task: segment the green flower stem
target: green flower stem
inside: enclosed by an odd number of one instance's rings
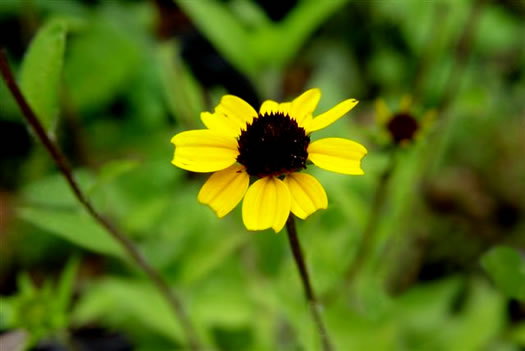
[[[308,272],[304,258],[298,238],[293,214],[290,214],[286,224],[287,231],[290,247],[302,281],[306,298],[309,304],[313,319],[316,325],[322,343],[323,351],[334,351],[330,340],[325,326],[322,320],[320,312],[320,307],[316,299],[310,280]]]
[[[436,44],[443,36],[442,25],[447,18],[449,12],[446,4],[440,1],[436,1],[433,5],[432,18],[429,22],[428,32],[425,33],[425,43],[414,68],[414,78],[411,91],[412,101],[413,106],[420,101],[424,88],[424,82],[428,71],[433,65],[439,57]]]
[[[77,199],[86,210],[123,248],[132,260],[142,269],[166,300],[182,327],[187,339],[190,349],[195,351],[202,350],[201,344],[198,338],[192,323],[187,315],[180,299],[172,290],[160,274],[145,258],[131,240],[94,208],[90,201],[80,188],[73,175],[72,169],[64,155],[58,146],[48,135],[36,115],[27,102],[14,78],[13,74],[8,63],[6,55],[3,49],[0,49],[0,69],[2,77],[21,110],[24,118],[30,126],[37,137],[42,143],[51,156],[56,165],[66,180],[72,191]]]
[[[377,231],[377,225],[379,224],[383,208],[388,198],[388,186],[392,175],[397,165],[397,156],[394,151],[390,156],[390,160],[388,165],[381,175],[377,186],[375,190],[369,216],[358,247],[355,257],[344,273],[344,283],[345,287],[349,287],[362,267],[375,241],[375,234]]]

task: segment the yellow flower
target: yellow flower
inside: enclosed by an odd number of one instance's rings
[[[327,197],[323,187],[314,176],[299,172],[306,168],[308,161],[326,170],[349,175],[362,175],[361,161],[368,151],[360,143],[341,138],[325,138],[311,142],[309,134],[329,126],[349,111],[359,102],[354,99],[348,99],[316,117],[311,116],[320,99],[321,93],[319,89],[310,89],[291,102],[278,103],[271,100],[264,101],[258,112],[242,99],[231,95],[224,95],[213,113],[201,112],[201,119],[207,129],[185,131],[174,136],[170,141],[176,146],[172,164],[186,170],[196,172],[214,172],[202,187],[198,195],[198,201],[211,207],[220,218],[232,211],[243,198],[242,212],[243,222],[248,230],[262,230],[271,228],[277,233],[282,229],[291,211],[297,217],[304,219],[316,211],[327,207]],[[255,180],[250,186],[250,177]]]

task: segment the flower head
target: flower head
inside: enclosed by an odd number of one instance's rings
[[[375,101],[376,118],[379,125],[384,126],[388,134],[388,139],[396,145],[406,146],[420,137],[422,133],[426,130],[431,123],[435,115],[435,110],[430,110],[424,114],[420,120],[412,113],[412,98],[408,95],[404,95],[400,101],[399,107],[397,112],[391,112],[383,99],[379,99]]]
[[[203,112],[200,117],[207,129],[185,131],[174,136],[171,141],[176,146],[172,164],[183,169],[195,172],[214,172],[199,191],[198,200],[212,208],[220,218],[232,211],[243,198],[242,212],[243,222],[248,230],[261,230],[272,228],[277,233],[282,229],[290,213],[304,219],[316,211],[327,207],[327,198],[324,188],[313,176],[302,172],[310,162],[326,170],[349,175],[362,175],[361,161],[368,151],[357,142],[341,138],[327,138],[311,141],[311,133],[329,126],[353,108],[358,102],[354,99],[348,99],[316,117],[312,116],[321,96],[320,89],[310,89],[291,102],[278,103],[271,100],[264,101],[258,112],[240,98],[225,94],[213,113]],[[250,179],[254,180],[250,186]]]

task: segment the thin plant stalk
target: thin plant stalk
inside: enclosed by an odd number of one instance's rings
[[[377,229],[384,205],[387,201],[388,197],[388,186],[397,164],[397,159],[395,151],[390,156],[390,162],[380,176],[379,181],[374,193],[369,215],[354,259],[344,273],[344,281],[346,286],[349,286],[361,269],[375,241]]]
[[[24,118],[50,155],[60,172],[64,177],[74,195],[80,203],[94,220],[100,224],[121,246],[131,259],[146,275],[163,296],[167,302],[176,318],[181,325],[185,334],[190,349],[195,351],[202,350],[202,347],[192,323],[187,314],[179,297],[175,294],[161,275],[147,260],[141,253],[131,240],[98,211],[94,207],[91,202],[82,190],[75,179],[71,168],[65,156],[56,143],[50,138],[34,112],[27,102],[14,78],[5,53],[3,49],[0,49],[0,69],[2,77],[21,110]]]
[[[320,306],[315,296],[310,280],[304,257],[297,234],[294,217],[291,213],[286,224],[288,239],[290,246],[303,286],[306,298],[309,305],[312,316],[320,337],[323,351],[332,351],[334,350],[321,316],[320,310]]]
[[[428,70],[436,61],[436,47],[435,42],[438,40],[442,26],[450,10],[443,2],[436,1],[433,6],[433,11],[432,18],[430,21],[428,31],[425,36],[425,40],[422,51],[416,63],[414,77],[411,90],[412,104],[416,103],[420,98],[423,91],[423,87],[424,79]]]
[[[461,86],[462,79],[464,70],[468,61],[473,44],[475,35],[486,0],[478,0],[474,2],[465,23],[464,28],[457,42],[454,53],[454,63],[447,79],[442,97],[438,107],[439,114],[443,116],[447,112],[458,92]]]

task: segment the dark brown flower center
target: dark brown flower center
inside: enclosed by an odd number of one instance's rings
[[[411,115],[407,113],[398,113],[391,118],[387,125],[387,129],[388,129],[395,143],[400,143],[403,141],[410,141],[414,138],[415,134],[419,128],[417,120]]]
[[[302,127],[299,127],[296,121],[288,116],[281,113],[260,115],[247,125],[246,129],[242,131],[238,139],[238,145],[239,155],[236,160],[246,167],[247,173],[253,176],[263,177],[271,175],[276,176],[300,170],[306,168],[306,163],[308,156],[307,149],[310,142],[310,138]]]

